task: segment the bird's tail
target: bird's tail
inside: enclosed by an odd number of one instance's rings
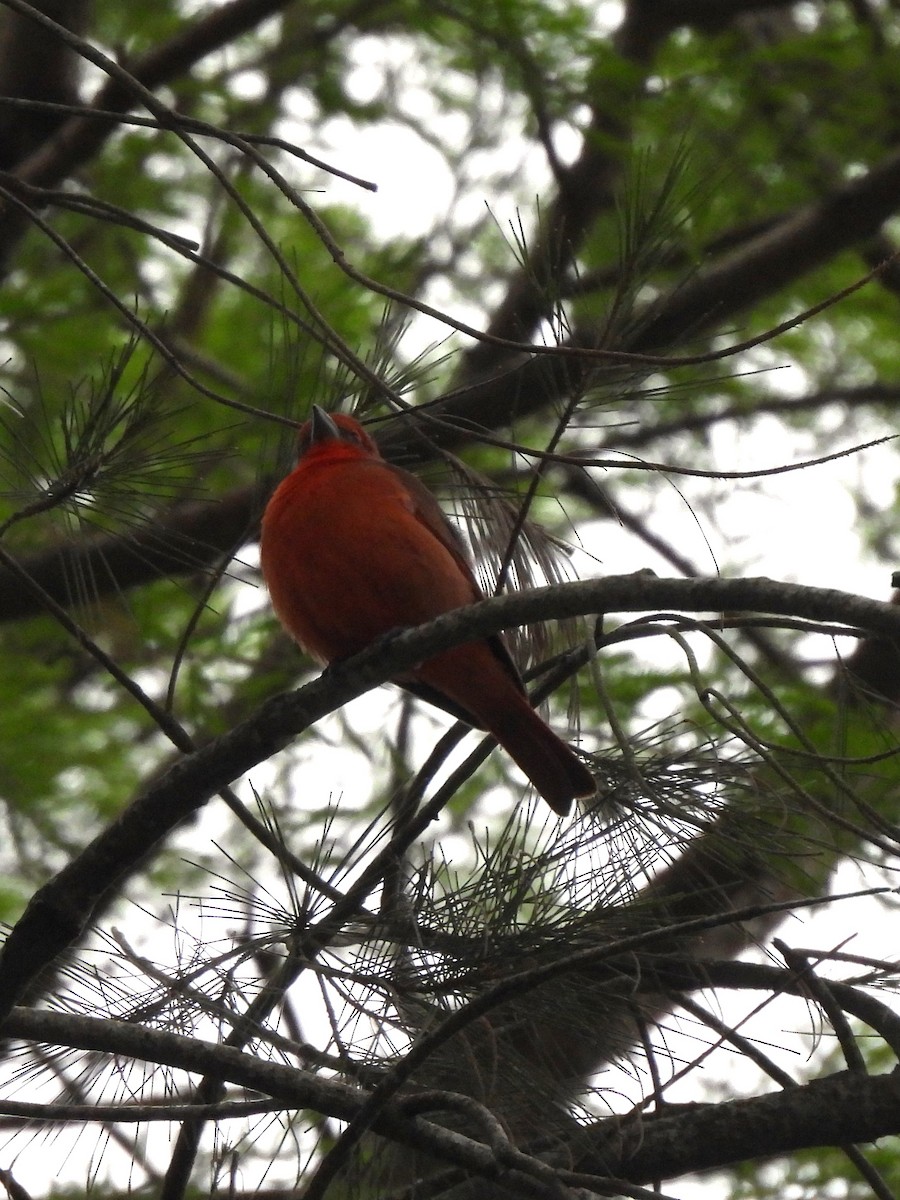
[[[570,811],[573,800],[593,796],[597,789],[596,781],[584,763],[578,758],[570,747],[552,731],[522,696],[521,707],[516,706],[512,713],[505,714],[500,722],[492,721],[490,732],[530,780],[536,789],[555,812],[564,816]]]

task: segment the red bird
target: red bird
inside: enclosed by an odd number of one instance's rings
[[[484,598],[457,538],[435,498],[415,476],[386,462],[359,422],[344,414],[330,416],[317,406],[299,433],[299,463],[271,497],[262,520],[261,567],[276,613],[291,637],[323,664],[352,655],[390,631],[427,623],[444,613]],[[502,639],[493,637],[447,650],[398,678],[396,682],[495,737],[557,814],[568,814],[573,799],[593,795],[597,785],[587,768],[530,707],[522,681]]]

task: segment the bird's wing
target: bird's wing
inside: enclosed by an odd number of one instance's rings
[[[410,498],[410,507],[414,516],[442,545],[452,556],[463,574],[471,585],[473,602],[485,596],[473,573],[462,537],[448,519],[434,496],[416,476],[391,464],[391,469],[401,480]]]
[[[452,556],[471,586],[473,603],[485,598],[485,594],[479,584],[471,567],[462,538],[446,516],[434,496],[416,476],[391,464],[391,469],[400,477],[411,498],[411,507],[414,515],[443,546]],[[523,693],[525,689],[518,668],[501,636],[495,635],[486,639],[494,654]],[[450,707],[445,699],[437,699],[429,693],[428,687],[418,682],[411,688],[404,682],[409,690],[455,716],[479,727],[469,715],[454,707]]]

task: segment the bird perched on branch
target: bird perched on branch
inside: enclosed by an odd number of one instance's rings
[[[371,437],[356,420],[344,414],[329,415],[317,406],[300,431],[298,464],[271,497],[261,523],[261,568],[277,615],[289,634],[323,665],[353,655],[392,630],[424,624],[447,612],[484,599],[457,535],[432,494],[415,476],[386,462]],[[530,706],[521,678],[500,636],[462,644],[433,657],[395,680],[398,684],[494,736],[557,814],[567,814],[574,799],[593,795],[597,785],[585,765]]]

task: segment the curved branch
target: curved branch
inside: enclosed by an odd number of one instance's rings
[[[367,1094],[362,1090],[335,1080],[273,1062],[215,1043],[118,1021],[20,1008],[7,1015],[6,1032],[12,1037],[126,1057],[213,1077],[281,1100],[286,1109],[313,1109],[349,1121],[363,1106]],[[438,1158],[479,1175],[497,1176],[498,1161],[492,1148],[416,1116],[407,1116],[401,1102],[383,1107],[374,1126],[377,1132],[408,1146],[426,1150]]]
[[[573,1162],[567,1151],[561,1177],[571,1170],[594,1175],[599,1181],[617,1178],[639,1184],[808,1148],[871,1141],[900,1133],[900,1077],[895,1073],[873,1076],[846,1071],[780,1092],[727,1102],[666,1107],[660,1114],[644,1114],[639,1122],[611,1117],[580,1133],[580,1152]],[[194,1038],[140,1027],[120,1021],[15,1008],[7,1018],[5,1034],[22,1039],[128,1057],[196,1073],[200,1072],[282,1100],[286,1107],[313,1109],[347,1121],[360,1111],[367,1097],[364,1090]],[[372,1125],[379,1134],[480,1176],[496,1177],[502,1164],[495,1148],[405,1113],[402,1101],[381,1107]],[[517,1171],[520,1189],[529,1177]]]
[[[245,722],[174,764],[87,846],[83,852],[37,892],[9,936],[0,956],[0,1018],[6,1015],[36,975],[77,940],[104,894],[150,854],[155,845],[220,790],[279,750],[310,725],[357,696],[451,646],[532,621],[618,611],[634,612],[657,608],[715,612],[742,609],[844,623],[894,639],[900,638],[900,608],[830,589],[819,589],[761,579],[660,579],[640,574],[596,581],[559,585],[492,599],[447,614],[425,627],[400,633],[329,669],[323,676],[294,693],[273,697]]]

